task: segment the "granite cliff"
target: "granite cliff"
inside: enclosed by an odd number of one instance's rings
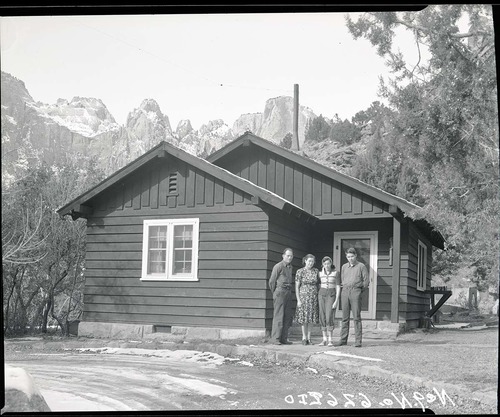
[[[3,71],[1,75],[2,171],[2,180],[7,180],[30,165],[43,161],[50,164],[68,157],[95,158],[99,167],[109,175],[138,157],[162,141],[166,141],[197,156],[206,157],[247,131],[279,144],[286,134],[293,132],[293,98],[284,96],[267,99],[262,113],[242,114],[230,127],[222,120],[211,120],[197,130],[193,129],[189,120],[181,120],[174,132],[167,117],[154,99],[144,99],[140,106],[129,113],[125,125],[118,124],[100,99],[95,98],[75,97],[70,100],[60,99],[54,104],[47,104],[35,101],[22,81]],[[305,130],[308,122],[317,116],[309,107],[299,106],[299,141],[304,155],[315,158],[315,145],[304,143]],[[335,152],[342,153],[337,144],[332,143]],[[325,160],[325,165],[334,166],[337,164]]]

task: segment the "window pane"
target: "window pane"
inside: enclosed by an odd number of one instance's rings
[[[148,273],[165,273],[166,269],[166,250],[152,250],[149,252]]]
[[[166,273],[166,263],[167,233],[168,226],[149,226],[148,253],[147,274]]]
[[[422,289],[425,285],[426,278],[425,274],[426,254],[426,249],[423,245],[419,245],[418,256],[418,286]]]
[[[180,274],[187,273],[191,273],[191,262],[175,262],[174,265],[174,274]]]
[[[174,260],[173,269],[173,274],[184,274],[192,272],[192,255],[193,239],[193,225],[176,225],[174,228],[173,262]]]
[[[149,229],[149,248],[166,248],[167,236],[167,226],[151,226]]]
[[[193,230],[193,225],[180,225],[174,227],[174,249],[181,248],[192,248]]]
[[[192,250],[175,250],[174,255],[174,274],[181,273],[191,273]]]

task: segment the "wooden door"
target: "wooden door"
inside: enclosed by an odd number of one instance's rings
[[[368,291],[364,291],[362,298],[362,310],[361,314],[363,319],[375,319],[376,313],[377,268],[378,254],[378,231],[356,232],[335,232],[334,237],[333,260],[338,271],[341,271],[341,266],[347,262],[345,251],[351,247],[355,247],[357,254],[357,260],[362,263],[367,267],[370,278],[370,283]],[[337,310],[336,317],[342,317],[340,304]]]

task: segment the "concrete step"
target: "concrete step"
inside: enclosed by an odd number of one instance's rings
[[[400,323],[393,323],[386,321],[363,320],[362,323],[363,336],[384,339],[384,338],[391,339],[396,337],[401,331],[401,327]],[[294,323],[292,327],[288,330],[291,337],[300,338],[302,334],[301,325]],[[322,334],[321,327],[316,324],[311,325],[311,336],[317,338],[321,338]],[[333,337],[336,338],[340,337],[341,319],[335,320],[335,324],[333,332]],[[354,337],[354,323],[352,318],[350,322],[349,335]]]

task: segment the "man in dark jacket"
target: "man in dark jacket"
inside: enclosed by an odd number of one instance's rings
[[[348,262],[342,265],[341,271],[342,293],[341,291],[342,323],[340,341],[334,346],[339,346],[346,345],[349,333],[350,317],[350,313],[352,310],[355,329],[355,347],[361,347],[362,343],[361,301],[363,291],[367,289],[369,285],[369,276],[368,271],[365,265],[357,260],[357,253],[354,248],[350,248],[345,252]]]
[[[293,285],[292,268],[291,263],[293,259],[293,250],[287,247],[283,252],[282,256],[283,260],[274,266],[269,281],[269,287],[273,295],[273,303],[274,307],[271,337],[271,342],[278,345],[287,344],[292,344],[288,339],[288,331],[291,326],[293,318],[292,307],[292,289]]]

